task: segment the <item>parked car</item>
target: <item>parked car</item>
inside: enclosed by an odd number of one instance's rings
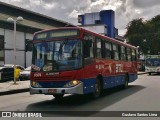
[[[0,67],[0,82],[8,81],[9,80],[13,80],[14,78],[14,68],[10,67]]]
[[[10,67],[14,68],[14,64],[4,64],[4,67]],[[26,69],[24,67],[20,65],[16,65],[17,68],[21,70],[22,70]]]
[[[22,71],[20,73],[19,79],[22,80],[29,80],[30,78],[31,66],[28,67]]]

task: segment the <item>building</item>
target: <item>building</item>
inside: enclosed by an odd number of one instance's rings
[[[119,29],[115,28],[115,12],[112,10],[103,10],[99,12],[87,13],[78,16],[78,22],[81,23],[81,27],[86,28],[84,29],[90,30],[97,33],[102,34],[109,37],[114,38],[116,39],[124,42],[124,38],[123,37],[118,35],[118,30]]]
[[[93,26],[96,25],[94,28],[98,28],[99,31],[100,29],[101,34],[103,34],[110,37],[114,38],[115,36],[115,14],[113,10],[103,10],[99,12],[87,13],[86,13],[83,15],[78,16],[78,22],[82,24],[83,27],[88,29],[89,28]],[[90,24],[90,27],[89,26]]]
[[[13,59],[14,59],[13,53],[14,45],[13,32],[14,34],[13,28],[14,30],[14,24],[12,23],[7,22],[7,18],[11,17],[15,20],[18,16],[22,16],[24,19],[25,20],[18,23],[17,24],[16,44],[16,63],[18,64],[26,67],[31,65],[31,57],[32,59],[31,50],[30,43],[29,41],[33,39],[33,36],[34,32],[41,31],[39,30],[54,28],[68,26],[73,26],[72,24],[55,19],[41,14],[37,13],[18,7],[8,4],[1,2],[0,3],[0,65],[5,64],[12,64],[14,63]]]

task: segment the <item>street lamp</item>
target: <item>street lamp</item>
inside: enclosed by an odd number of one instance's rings
[[[23,21],[23,17],[20,16],[16,18],[18,19],[14,20],[13,18],[10,17],[6,20],[9,22],[13,22],[14,24],[14,84],[16,84],[15,74],[16,64],[16,23],[19,21]]]

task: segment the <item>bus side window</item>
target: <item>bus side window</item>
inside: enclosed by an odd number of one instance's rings
[[[102,58],[102,40],[97,38],[96,41],[96,57],[98,58]]]
[[[131,61],[131,49],[129,48],[127,48],[127,60],[130,61]]]
[[[111,43],[107,42],[105,42],[105,58],[107,59],[111,59]]]
[[[113,44],[112,48],[113,46],[112,50],[113,48],[113,59],[118,60],[119,60],[119,56],[118,45],[114,44]]]
[[[126,54],[125,47],[123,46],[121,46],[121,60],[126,60]]]
[[[132,61],[136,61],[136,52],[133,48],[132,51]]]
[[[94,38],[88,35],[87,34],[84,38],[83,46],[84,44],[83,48],[84,60],[84,65],[87,65],[93,62],[94,54],[94,46],[93,48],[94,44],[93,46],[94,41],[93,43],[94,39],[93,41]]]

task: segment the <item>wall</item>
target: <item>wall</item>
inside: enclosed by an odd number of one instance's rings
[[[2,28],[0,28],[0,35],[4,36],[4,29]],[[1,55],[0,56],[4,56],[4,51],[3,50],[1,51],[0,52]],[[0,61],[0,65],[4,64],[4,61]]]
[[[21,32],[17,31],[16,34],[16,64],[21,65],[25,67],[25,66],[27,67],[31,65],[32,56],[32,52],[30,51],[25,52],[25,39],[27,39],[32,40],[33,38],[33,34]],[[15,31],[11,30],[0,28],[0,35],[4,35],[4,46],[5,50],[4,51],[4,61],[0,61],[0,65],[5,64],[14,64],[14,38],[13,36],[14,32]]]
[[[4,35],[4,29],[2,28],[0,28],[0,35]]]
[[[6,48],[5,53],[5,64],[14,64],[14,41],[13,32],[15,31],[5,29],[5,50]],[[24,66],[24,43],[25,39],[24,32],[16,32],[16,64],[18,64]]]
[[[28,51],[26,53],[26,67],[31,66],[32,54],[32,52]],[[32,40],[33,38],[33,34],[26,33],[26,39]]]

